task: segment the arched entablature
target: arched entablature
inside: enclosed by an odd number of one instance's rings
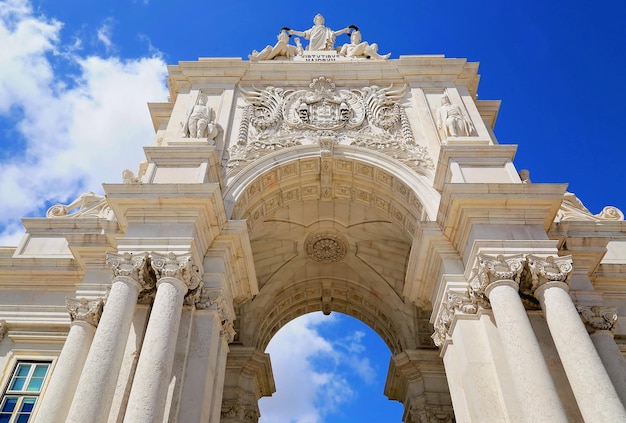
[[[330,153],[321,152],[318,145],[304,145],[276,151],[255,161],[253,166],[248,166],[231,178],[226,179],[224,197],[227,216],[232,219],[248,219],[251,229],[261,216],[290,202],[314,199],[323,201],[350,200],[363,202],[386,211],[397,220],[409,223],[405,226],[411,235],[416,221],[435,219],[441,195],[432,187],[432,170],[426,168],[420,173],[390,156],[363,147],[336,145]]]
[[[419,312],[414,305],[405,303],[389,289],[373,290],[357,281],[340,278],[322,278],[316,277],[284,285],[280,292],[269,292],[261,293],[252,301],[242,307],[239,339],[244,345],[253,346],[263,352],[274,335],[289,322],[310,312],[321,311],[327,314],[338,312],[351,316],[366,324],[380,336],[394,355],[408,349],[415,349],[419,343],[417,331]]]
[[[255,298],[240,305],[238,315],[239,340],[245,345],[263,350],[274,334],[290,320],[312,311],[341,312],[361,320],[377,332],[395,354],[407,349],[430,346],[428,316],[403,296],[410,252],[417,225],[435,218],[440,195],[432,188],[430,178],[383,154],[353,146],[335,146],[331,152],[320,150],[319,146],[299,146],[266,155],[254,163],[254,171],[244,168],[228,182],[225,196],[231,218],[247,220],[259,291]]]

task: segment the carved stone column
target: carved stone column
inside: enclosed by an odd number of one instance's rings
[[[260,416],[258,404],[258,399],[264,396],[270,396],[275,390],[269,355],[261,352],[254,348],[234,345],[228,355],[221,412],[220,423],[256,423]]]
[[[568,420],[558,395],[553,381],[527,314],[519,296],[519,281],[526,259],[520,255],[506,258],[500,255],[496,257],[481,255],[478,259],[478,270],[477,275],[470,285],[470,290],[477,296],[485,295],[489,298],[509,367],[525,421],[531,422],[546,421],[567,423]],[[524,404],[533,404],[525,407]]]
[[[107,253],[106,260],[112,270],[114,278],[107,300],[78,384],[66,422],[79,423],[89,422],[94,423],[107,422],[110,405],[114,395],[117,380],[138,297],[141,290],[151,288],[152,282],[146,269],[147,254],[133,255],[129,253],[119,254]]]
[[[189,291],[198,289],[201,281],[198,269],[191,263],[191,254],[177,255],[171,253],[166,256],[155,253],[151,253],[151,263],[157,278],[157,290],[142,346],[132,386],[124,421],[131,423],[163,421],[168,387],[175,353],[177,337],[185,294]]]
[[[611,422],[626,421],[626,411],[587,332],[569,295],[567,282],[568,276],[572,269],[572,257],[552,257],[544,258],[530,255],[528,261],[535,296],[539,300],[560,358],[583,418],[589,422]]]
[[[614,340],[613,330],[618,319],[617,310],[615,307],[596,306],[576,306],[578,310],[595,347],[623,404],[626,404],[626,360]]]
[[[85,299],[68,299],[66,301],[71,320],[70,329],[61,353],[56,362],[46,393],[42,399],[36,419],[36,423],[53,423],[65,421],[72,401],[71,393],[75,391],[101,316],[103,305],[103,299],[90,301]]]
[[[453,409],[442,361],[437,352],[432,350],[408,350],[396,355],[391,358],[385,389],[385,395],[391,400],[397,400],[404,404],[403,422],[408,423],[428,423],[432,422],[445,423],[451,423],[455,422]]]

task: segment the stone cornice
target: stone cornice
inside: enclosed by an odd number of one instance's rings
[[[450,165],[452,161],[465,164],[479,163],[484,166],[487,163],[502,165],[513,160],[517,149],[517,145],[442,145],[438,161],[436,173],[434,180],[433,185],[438,191],[442,190],[445,183],[451,182],[451,170]]]
[[[468,242],[473,225],[477,224],[526,225],[540,225],[545,231],[549,228],[560,206],[566,188],[566,184],[534,184],[450,183],[444,185],[437,220],[442,230],[462,256],[469,247]]]

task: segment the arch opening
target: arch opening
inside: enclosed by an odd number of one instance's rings
[[[280,422],[309,422],[402,421],[403,405],[399,402],[388,400],[383,394],[391,352],[379,336],[368,325],[348,315],[336,313],[326,316],[320,312],[314,312],[299,317],[289,322],[272,337],[265,351],[270,354],[276,388],[276,392],[272,397],[262,398],[259,402],[261,413],[260,423]]]

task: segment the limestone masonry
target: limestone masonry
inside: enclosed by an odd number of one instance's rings
[[[269,356],[263,352],[274,334],[288,322],[311,311],[342,312],[374,328],[392,352],[384,395],[404,404],[403,422],[626,422],[626,226],[622,212],[611,206],[594,215],[562,184],[536,184],[513,166],[516,145],[499,145],[493,132],[500,101],[477,100],[478,64],[437,55],[390,58],[354,26],[333,31],[319,14],[310,30],[281,29],[276,43],[252,52],[247,60],[236,58],[205,58],[168,67],[169,102],[149,104],[156,134],[137,169],[123,170],[124,184],[104,184],[105,197],[87,192],[70,204],[52,206],[45,217],[22,219],[27,232],[17,247],[0,247],[0,421],[14,423],[20,414],[38,423],[171,422],[258,422],[258,399],[275,391]],[[350,34],[350,43],[334,45],[338,34]]]

